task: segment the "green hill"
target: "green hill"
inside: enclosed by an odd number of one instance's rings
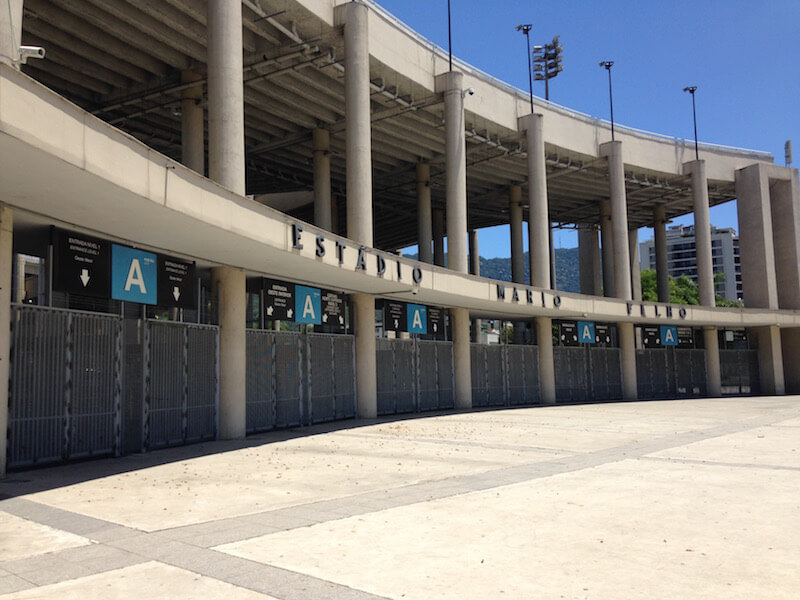
[[[579,264],[577,248],[559,248],[555,250],[557,282],[557,290],[579,293],[580,288],[579,281]],[[503,281],[511,281],[511,258],[488,258],[480,257],[480,271],[482,276]],[[524,258],[526,283],[529,280],[529,262],[528,255],[526,251]],[[412,259],[417,259],[417,253],[404,255]]]

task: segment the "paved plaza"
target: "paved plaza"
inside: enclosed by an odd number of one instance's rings
[[[800,398],[788,396],[561,406],[446,414],[403,420],[360,421],[259,435],[242,442],[220,442],[10,474],[0,485],[0,593],[3,598],[275,598],[280,600],[402,598],[406,599],[523,598],[608,599],[633,598],[799,598],[800,583]]]

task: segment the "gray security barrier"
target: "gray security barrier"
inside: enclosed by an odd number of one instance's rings
[[[720,350],[721,385],[723,395],[756,395],[760,393],[758,358],[757,350],[742,349],[744,350]]]
[[[378,415],[397,414],[454,408],[453,358],[452,343],[443,341],[428,341],[415,339],[400,339],[378,338],[376,342],[377,388]]]
[[[637,385],[639,399],[654,399],[702,396],[706,394],[706,373],[705,350],[699,349],[652,348],[636,350]]]
[[[246,336],[246,382],[247,432],[249,433],[355,417],[356,412],[354,339],[352,335],[306,334],[260,330],[248,330]]]
[[[471,351],[472,403],[474,407],[507,406],[539,403],[540,398],[538,359],[538,347],[527,345],[485,344],[472,343]]]
[[[557,402],[584,402],[616,400],[622,398],[621,359],[621,352],[619,348],[597,347],[586,345],[578,347],[558,346],[553,348]]]
[[[121,316],[27,305],[11,305],[11,355],[9,379],[8,465],[13,468],[100,455],[111,455],[214,438],[216,434],[218,328],[211,326],[125,319]]]

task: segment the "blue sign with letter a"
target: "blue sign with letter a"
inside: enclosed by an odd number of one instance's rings
[[[295,311],[294,320],[299,323],[314,324],[321,324],[321,289],[297,285],[295,287]]]
[[[662,325],[660,328],[661,341],[662,345],[667,346],[678,346],[677,326],[668,326]]]
[[[592,344],[596,342],[595,330],[595,326],[594,322],[582,321],[577,322],[579,343],[585,343]]]
[[[157,301],[157,258],[155,254],[123,246],[112,244],[112,299],[155,305]]]
[[[407,328],[409,333],[423,334],[427,334],[427,311],[426,306],[413,304],[407,304]]]

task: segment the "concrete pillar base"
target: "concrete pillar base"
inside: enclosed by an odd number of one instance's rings
[[[634,324],[627,322],[621,322],[617,324],[619,342],[621,350],[622,375],[623,397],[626,400],[636,400],[638,396],[636,365],[636,356],[634,328]]]
[[[718,331],[716,327],[704,327],[703,332],[706,357],[707,395],[710,397],[721,397],[721,373]]]
[[[800,363],[800,328],[781,329],[781,346],[783,361],[786,367],[784,370],[785,392],[789,394],[800,394],[800,371],[797,367]]]
[[[468,309],[460,308],[454,308],[450,311],[453,340],[454,373],[455,387],[455,408],[460,409],[472,409],[472,402],[471,362],[470,343],[470,325]]]
[[[374,296],[365,294],[353,294],[351,298],[353,305],[355,332],[356,375],[357,413],[359,418],[375,418],[377,414],[377,387],[375,325],[375,305]]]
[[[8,382],[9,372],[10,344],[10,313],[12,269],[13,213],[12,209],[7,207],[0,207],[0,322],[5,323],[5,327],[0,327],[0,381]],[[7,457],[8,401],[8,385],[0,385],[0,479],[4,478],[6,473]]]
[[[751,336],[755,338],[758,350],[761,391],[761,395],[783,395],[785,391],[785,384],[780,329],[776,326],[766,326],[751,329]]]
[[[552,323],[552,319],[548,317],[535,317],[539,355],[540,386],[541,394],[541,400],[543,404],[552,405],[556,403],[555,377],[554,368]]]
[[[246,379],[246,290],[244,270],[228,267],[212,268],[212,284],[217,296],[220,331],[219,353],[220,391],[219,411],[220,439],[244,439],[246,432],[246,397],[245,393]]]

